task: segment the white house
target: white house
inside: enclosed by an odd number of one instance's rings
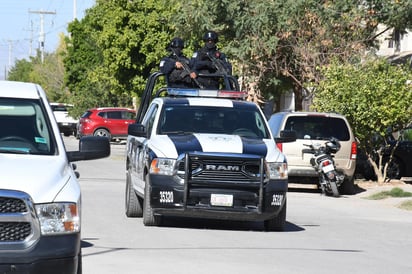
[[[406,33],[400,33],[392,29],[388,29],[385,31],[385,26],[378,26],[378,32],[385,32],[377,38],[380,42],[380,47],[378,51],[377,50],[377,55],[382,56],[389,56],[396,55],[408,52],[412,52],[412,32],[408,30]]]

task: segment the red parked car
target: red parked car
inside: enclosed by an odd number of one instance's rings
[[[132,109],[127,108],[105,107],[99,108],[93,108],[88,110],[80,117],[78,127],[78,138],[89,135],[100,136],[106,137],[110,139],[123,139],[127,138],[128,125],[135,122],[136,115],[136,111]]]

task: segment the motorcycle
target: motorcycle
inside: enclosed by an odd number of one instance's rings
[[[316,170],[319,175],[319,183],[323,194],[329,195],[333,195],[335,198],[340,196],[338,188],[343,182],[345,177],[343,173],[337,171],[333,157],[339,151],[341,146],[339,140],[333,137],[331,137],[324,145],[318,144],[303,144],[310,149],[303,149],[302,152],[307,153],[313,154],[310,160],[312,167]]]

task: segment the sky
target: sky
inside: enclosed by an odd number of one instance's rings
[[[8,70],[13,66],[16,60],[27,59],[36,52],[40,45],[39,41],[41,30],[41,17],[43,17],[44,47],[44,52],[52,52],[57,48],[59,40],[59,33],[67,34],[67,26],[75,17],[79,20],[84,17],[85,10],[92,7],[95,3],[95,0],[0,0],[0,80],[4,80]],[[75,12],[74,9],[75,5],[77,7]]]

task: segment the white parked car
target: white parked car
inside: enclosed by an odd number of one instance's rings
[[[0,81],[0,269],[0,273],[77,273],[81,273],[81,208],[81,195],[75,166],[70,162],[108,157],[110,153],[110,145],[107,138],[87,137],[80,139],[79,144],[80,151],[72,151],[66,152],[65,147],[52,111],[43,89],[38,84],[7,81]]]

